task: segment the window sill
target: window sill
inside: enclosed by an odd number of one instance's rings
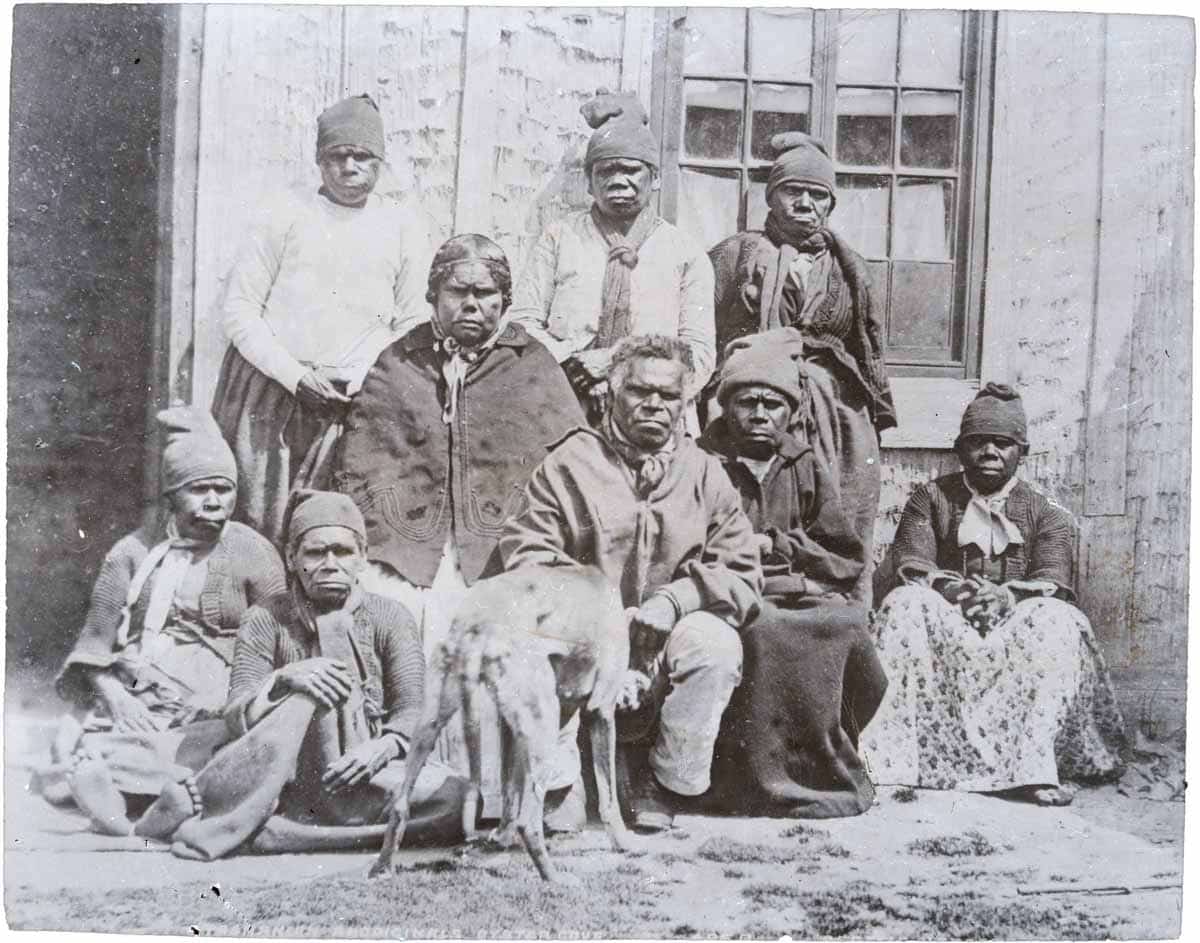
[[[979,389],[979,381],[944,378],[893,377],[890,382],[900,426],[886,431],[882,437],[882,448],[887,449],[952,449],[963,411]]]

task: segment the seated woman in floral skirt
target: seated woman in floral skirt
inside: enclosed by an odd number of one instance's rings
[[[1066,805],[1074,796],[1061,780],[1094,781],[1116,778],[1122,770],[1123,725],[1099,646],[1086,616],[1073,604],[1075,529],[1071,514],[1015,476],[1019,462],[1028,451],[1025,414],[1019,396],[1008,387],[989,383],[966,409],[955,446],[963,470],[918,487],[905,507],[891,553],[892,589],[876,615],[875,634],[889,682],[888,692],[862,742],[876,783],[1000,793],[1046,805]]]

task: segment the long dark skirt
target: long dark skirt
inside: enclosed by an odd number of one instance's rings
[[[297,473],[311,445],[325,431],[328,421],[310,415],[284,387],[258,370],[230,344],[224,358],[212,408],[214,418],[234,453],[238,468],[238,497],[235,519],[247,524],[278,545],[282,539],[282,524],[288,498]]]
[[[874,788],[858,751],[858,735],[876,712],[888,684],[866,626],[866,611],[858,606],[818,599],[801,601],[800,608],[781,608],[769,600],[756,620],[742,632],[744,659],[743,679],[724,716],[715,772],[722,806],[728,812],[746,815],[817,818],[857,815],[867,810],[874,800]]]

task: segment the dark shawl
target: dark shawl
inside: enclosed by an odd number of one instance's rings
[[[897,425],[888,376],[883,362],[883,345],[879,319],[871,294],[866,261],[831,230],[823,231],[833,261],[824,300],[804,330],[806,347],[839,363],[863,388],[878,433]],[[782,326],[792,326],[783,299],[787,277],[787,258],[796,251],[785,243],[775,241],[764,231],[746,231],[725,239],[709,251],[715,274],[714,300],[718,357],[733,338]]]
[[[453,533],[464,577],[469,584],[482,576],[490,564],[503,524],[518,506],[526,480],[554,441],[585,420],[570,385],[552,355],[515,323],[504,328],[494,347],[469,369],[451,426],[442,421],[445,385],[432,325],[424,322],[385,350],[379,357],[350,408],[335,464],[336,488],[350,495],[365,515],[370,559],[389,565],[406,580],[420,586],[432,585],[448,534]]]

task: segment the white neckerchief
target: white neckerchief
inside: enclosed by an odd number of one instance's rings
[[[194,539],[184,538],[179,535],[174,515],[167,521],[167,538],[152,548],[132,579],[118,632],[118,648],[124,648],[128,643],[131,611],[151,575],[158,572],[151,588],[142,627],[141,646],[143,649],[149,640],[160,633],[167,623],[176,594],[181,586],[194,559],[194,550],[208,545]]]
[[[446,400],[443,411],[443,422],[452,425],[456,416],[458,400],[465,385],[465,377],[470,367],[486,354],[497,342],[502,332],[502,327],[498,324],[496,330],[483,342],[473,348],[466,348],[459,344],[452,336],[443,335],[435,317],[431,322],[438,340],[436,348],[443,353],[442,372],[447,385]]]
[[[984,496],[971,486],[964,472],[962,480],[972,495],[959,526],[957,537],[959,547],[974,545],[989,559],[1001,555],[1010,544],[1024,544],[1019,528],[1004,514],[1004,507],[1008,496],[1019,480],[1014,476],[998,492]]]
[[[746,456],[738,455],[737,460],[743,464],[754,476],[758,480],[760,484],[764,482],[766,477],[778,456],[773,454],[769,459],[763,460],[756,460]]]

